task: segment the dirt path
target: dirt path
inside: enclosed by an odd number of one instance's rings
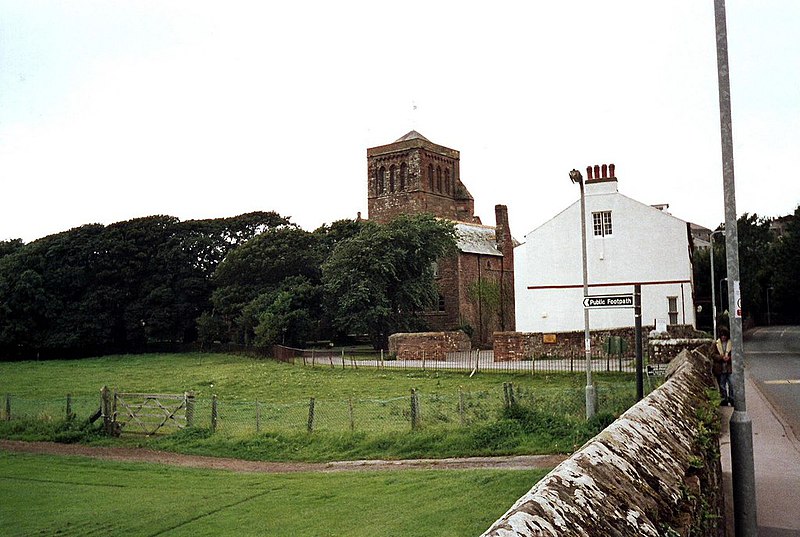
[[[513,469],[517,470],[553,468],[567,457],[560,455],[545,455],[432,459],[339,461],[324,463],[278,462],[252,461],[237,459],[191,455],[137,448],[107,447],[93,447],[76,444],[63,444],[48,442],[27,442],[7,440],[0,440],[0,450],[15,452],[86,457],[113,461],[154,463],[186,467],[215,469],[239,472],[274,473],[310,472],[366,471],[412,469]]]

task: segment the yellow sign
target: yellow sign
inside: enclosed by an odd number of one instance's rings
[[[557,338],[556,334],[543,334],[543,343],[548,344],[553,344],[557,342]]]

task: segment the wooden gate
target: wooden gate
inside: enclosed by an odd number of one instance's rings
[[[158,432],[173,432],[192,426],[194,411],[194,394],[190,392],[180,394],[110,393],[106,386],[101,392],[102,398],[101,410],[103,415],[106,431],[111,434],[118,435],[124,432],[136,434],[152,435]]]

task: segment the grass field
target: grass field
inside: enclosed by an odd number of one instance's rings
[[[636,401],[633,374],[595,374],[599,408],[598,419],[587,423],[584,417],[584,377],[579,374],[481,373],[471,377],[466,373],[313,368],[236,355],[191,353],[112,356],[75,360],[0,362],[0,394],[11,394],[13,421],[0,421],[0,435],[7,438],[110,443],[129,442],[172,451],[267,460],[338,460],[358,458],[401,458],[570,452]],[[116,440],[102,439],[79,424],[99,406],[99,389],[104,385],[126,392],[171,393],[195,392],[197,396],[196,426],[175,436]],[[413,387],[420,393],[422,427],[412,433],[410,425],[410,392]],[[511,415],[503,407],[505,383],[513,383],[519,408]],[[210,395],[219,397],[219,425],[215,434],[210,434]],[[69,392],[78,421],[63,424],[65,400]],[[307,432],[309,398],[315,398],[316,422],[313,434]],[[256,406],[259,410],[261,428],[256,432]]]
[[[319,537],[328,536],[367,537],[424,535],[433,537],[479,535],[542,476],[545,471],[510,471],[488,470],[454,471],[404,471],[266,475],[105,462],[76,457],[0,453],[0,535],[81,536],[97,535],[158,536],[168,537],[213,535]]]

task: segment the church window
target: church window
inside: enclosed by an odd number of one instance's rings
[[[395,191],[395,184],[396,168],[395,164],[390,167],[389,180],[389,188],[392,193]]]
[[[407,163],[403,162],[400,167],[400,184],[399,189],[403,192],[406,188],[406,184],[408,172],[408,168]]]
[[[378,185],[379,193],[384,193],[385,191],[385,178],[386,172],[385,167],[381,167],[379,171],[378,178]]]
[[[432,164],[429,164],[428,169],[428,174],[430,191],[434,192],[434,168]]]
[[[437,190],[440,194],[442,191],[442,172],[441,167],[437,167]]]

